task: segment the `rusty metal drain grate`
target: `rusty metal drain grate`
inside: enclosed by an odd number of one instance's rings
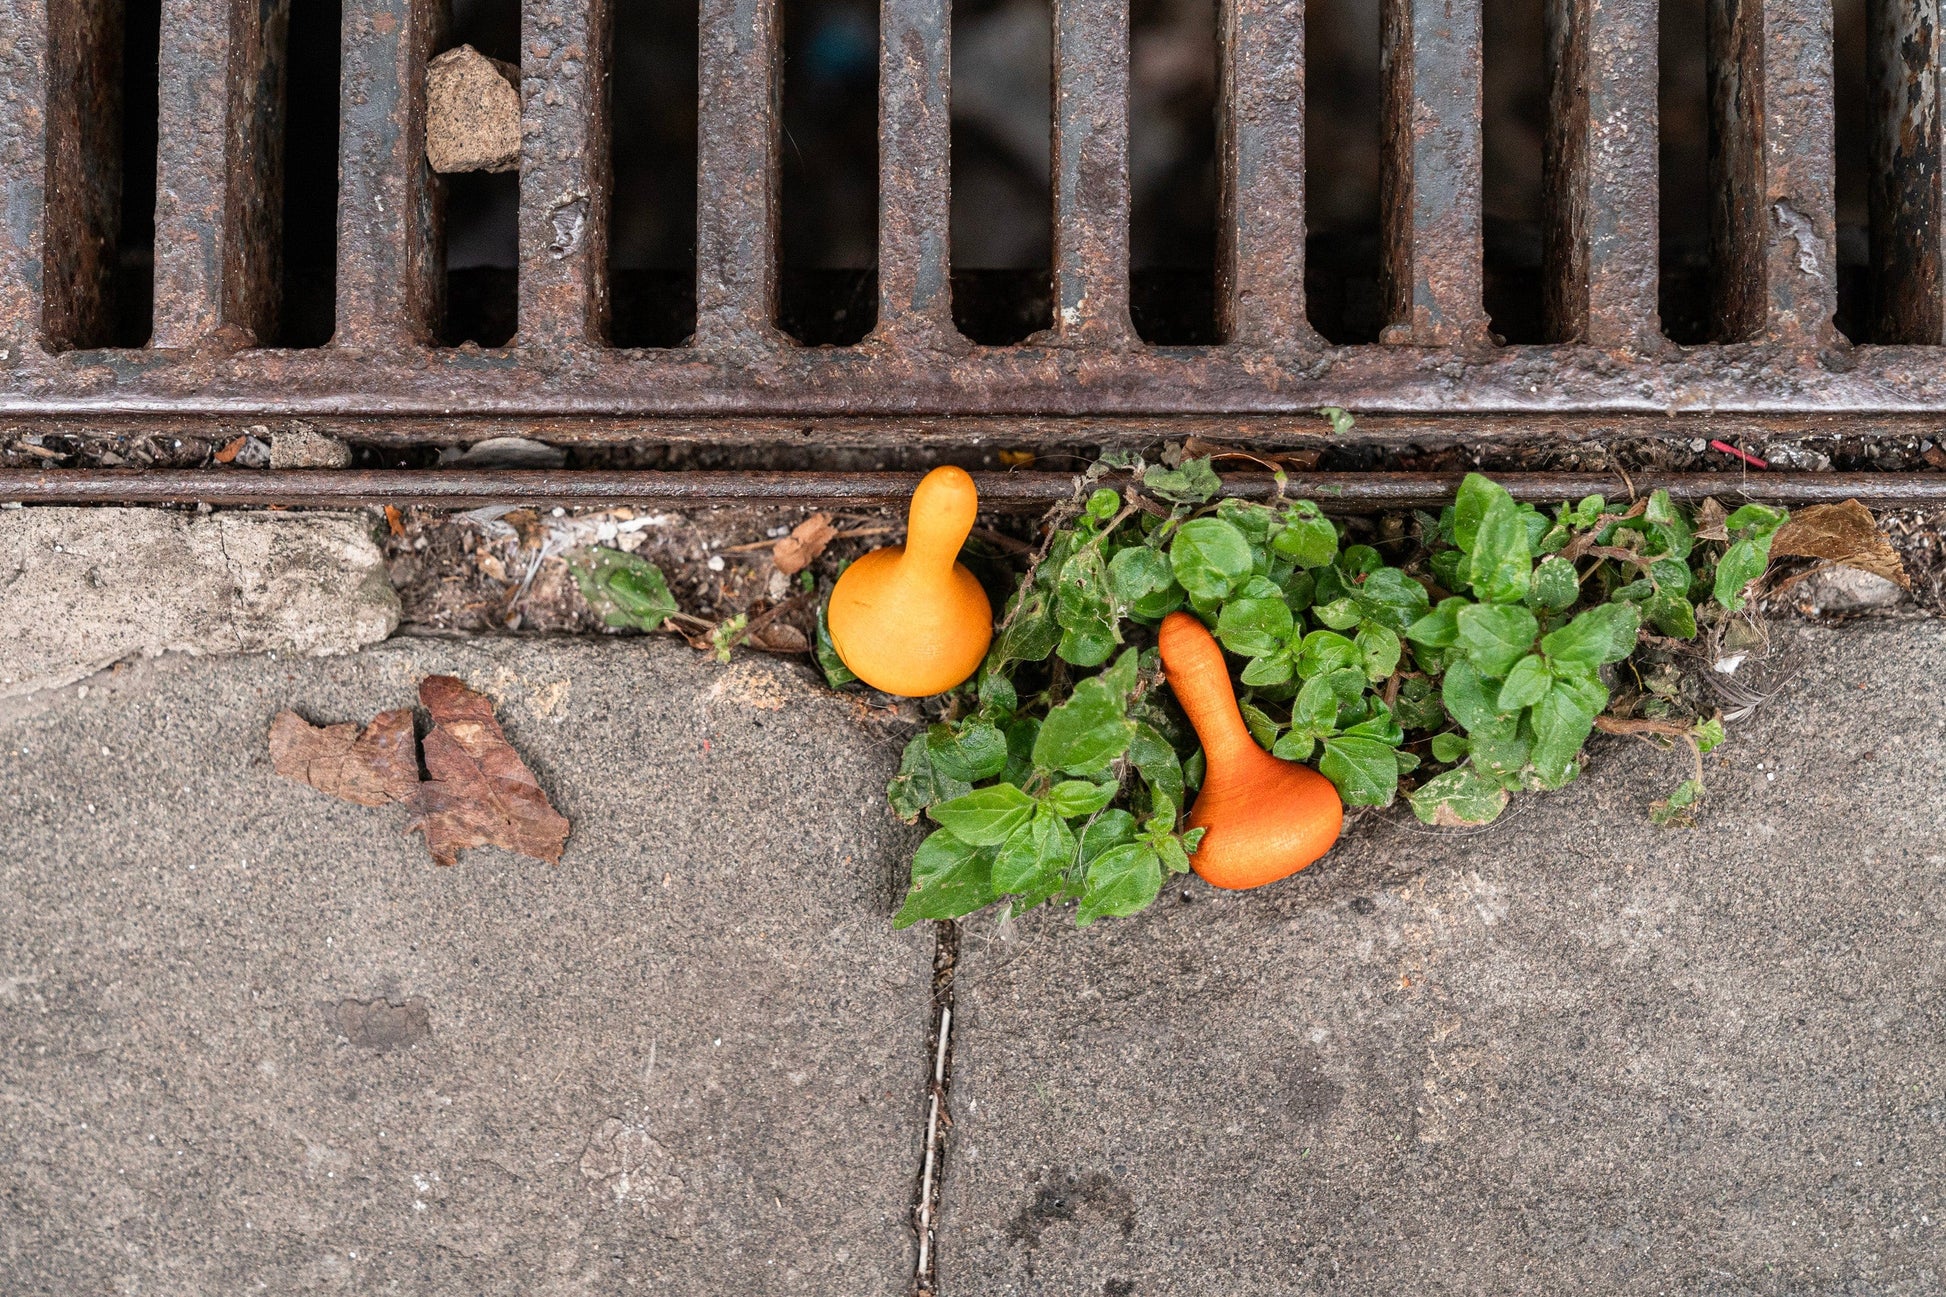
[[[445,42],[441,6],[412,0],[343,0],[335,336],[313,351],[258,347],[276,293],[278,116],[290,0],[169,0],[162,8],[153,340],[142,349],[70,349],[101,300],[103,91],[89,71],[122,7],[112,0],[0,0],[0,426],[106,433],[179,421],[297,419],[368,442],[448,441],[518,430],[560,441],[671,439],[891,441],[919,435],[944,444],[1153,436],[1161,418],[1235,439],[1294,440],[1317,433],[1316,408],[1343,405],[1385,427],[1470,429],[1545,415],[1552,436],[1712,417],[1789,430],[1862,414],[1908,430],[1946,412],[1946,325],[1937,0],[1874,0],[1873,266],[1883,344],[1854,345],[1838,334],[1832,0],[1710,0],[1714,307],[1725,343],[1679,348],[1658,327],[1657,0],[1548,0],[1549,131],[1545,157],[1545,316],[1554,345],[1499,346],[1482,305],[1481,0],[1384,0],[1383,234],[1386,329],[1380,344],[1333,347],[1312,331],[1305,305],[1304,7],[1300,0],[1221,0],[1218,326],[1227,342],[1205,347],[1144,346],[1129,324],[1128,0],[1053,0],[1054,326],[1021,346],[975,347],[955,331],[949,297],[949,0],[882,0],[876,327],[858,346],[799,347],[777,329],[779,0],[700,0],[696,327],[685,346],[623,350],[606,345],[609,127],[604,85],[610,0],[530,0],[522,6],[518,333],[506,349],[433,346],[439,304],[437,186],[423,159],[424,67]]]

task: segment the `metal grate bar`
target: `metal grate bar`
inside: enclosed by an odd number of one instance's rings
[[[1382,337],[1385,342],[1437,346],[1485,342],[1487,331],[1483,301],[1482,148],[1482,0],[1383,0],[1382,22],[1385,75],[1382,190],[1384,288],[1390,322]]]
[[[1559,341],[1652,348],[1659,343],[1658,0],[1547,0],[1547,38],[1550,114],[1544,149],[1543,231],[1546,290],[1544,305],[1548,336]]]
[[[338,214],[337,347],[379,352],[429,343],[442,312],[444,281],[440,272],[438,190],[424,153],[424,66],[443,41],[443,7],[432,0],[344,0],[341,78],[340,192]]]
[[[696,346],[714,351],[760,352],[781,346],[781,335],[775,326],[777,223],[779,203],[778,147],[780,87],[777,64],[781,48],[779,0],[702,0],[700,26],[698,155],[697,296]]]
[[[608,21],[606,0],[577,0],[570,4],[525,4],[522,19],[523,136],[520,181],[519,343],[547,349],[596,341],[605,336],[607,316],[608,132],[605,85]]]
[[[880,22],[880,147],[878,288],[879,300],[876,341],[926,347],[938,346],[953,337],[949,278],[950,180],[950,127],[948,93],[950,70],[950,6],[948,0],[882,0]]]
[[[1322,345],[1307,319],[1304,285],[1306,232],[1305,199],[1305,45],[1303,0],[1222,0],[1219,28],[1222,52],[1219,136],[1219,198],[1218,331],[1229,341],[1248,344],[1283,342],[1313,349]]]
[[[1822,345],[1836,342],[1837,277],[1833,0],[1762,0],[1760,18],[1763,35],[1763,130],[1766,327],[1765,337],[1785,343]]]
[[[1129,314],[1128,49],[1130,0],[1053,0],[1054,334],[1058,340],[1109,349],[1126,346],[1134,336]]]
[[[916,472],[828,472],[432,470],[72,470],[37,471],[0,470],[0,500],[52,504],[187,503],[330,506],[387,504],[462,507],[496,503],[602,506],[622,504],[752,504],[863,507],[904,505],[923,474]],[[1619,474],[1543,472],[1494,475],[1516,499],[1546,505],[1600,493],[1617,500],[1660,487],[1680,502],[1761,500],[1797,506],[1859,499],[1877,508],[1936,508],[1946,505],[1946,475],[1901,473],[1675,473],[1630,480]],[[1265,473],[1225,475],[1223,493],[1245,499],[1311,498],[1338,514],[1437,506],[1452,501],[1463,473],[1292,473],[1280,481]],[[1045,472],[975,472],[983,511],[1038,510],[1076,497],[1089,487],[1126,485],[1125,480]]]
[[[1937,345],[1946,343],[1946,247],[1946,192],[1946,151],[1943,147],[1940,90],[1942,68],[1939,0],[1868,0],[1868,53],[1873,119],[1870,210],[1875,309],[1871,332],[1875,341]]]
[[[0,0],[0,29],[11,37],[0,41],[0,347],[9,354],[0,357],[0,367],[15,359],[21,350],[38,349],[37,331],[42,305],[45,178],[47,173],[47,0]]]
[[[290,0],[236,0],[218,7],[196,0],[165,0],[161,12],[153,348],[199,346],[227,324],[236,326],[240,343],[267,341],[274,330],[277,286],[273,258],[280,215],[282,82]]]

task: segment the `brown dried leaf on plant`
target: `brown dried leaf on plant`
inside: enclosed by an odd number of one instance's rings
[[[362,731],[354,724],[314,727],[293,712],[280,713],[270,728],[272,764],[280,775],[369,807],[397,802],[414,813],[406,832],[421,832],[436,863],[456,864],[460,850],[492,844],[557,865],[571,828],[568,820],[557,812],[498,724],[490,700],[449,676],[431,676],[420,683],[420,697],[435,725],[422,744],[428,780],[419,780],[410,709],[384,712]]]
[[[1838,504],[1816,505],[1793,511],[1788,522],[1777,532],[1770,551],[1774,557],[1807,557],[1868,572],[1894,582],[1908,591],[1912,586],[1898,553],[1879,529],[1870,511],[1855,499]]]

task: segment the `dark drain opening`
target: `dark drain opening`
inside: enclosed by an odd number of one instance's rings
[[[1215,296],[1217,240],[1216,107],[1217,83],[1216,8],[1212,0],[1134,0],[1131,11],[1129,110],[1131,188],[1131,316],[1138,336],[1152,344],[1190,345],[1218,343]]]
[[[957,328],[973,342],[989,345],[1015,344],[1052,325],[1050,144],[1051,18],[1048,0],[955,0],[952,6],[951,193],[950,229],[953,315]]]
[[[780,260],[777,323],[786,333],[805,345],[852,345],[865,338],[876,322],[878,39],[877,5],[869,0],[783,0],[783,26]]]
[[[612,158],[610,253],[610,338],[618,347],[672,347],[681,345],[695,330],[696,311],[697,148],[699,7],[696,0],[613,0],[613,74],[609,81]]]
[[[484,347],[504,346],[511,341],[517,328],[519,174],[516,170],[498,173],[471,172],[442,176],[446,299],[445,314],[437,337],[444,346],[472,342]],[[455,0],[447,48],[470,45],[484,55],[518,66],[520,62],[520,0]]]
[[[1548,342],[1543,317],[1544,279],[1542,222],[1543,210],[1543,138],[1546,128],[1548,94],[1543,0],[1486,0],[1483,17],[1483,183],[1484,303],[1493,333],[1509,345]]]
[[[341,0],[303,0],[290,8],[288,36],[288,74],[284,134],[280,299],[273,345],[290,348],[315,348],[330,342],[335,323],[341,19]]]
[[[144,346],[153,331],[153,305],[160,0],[76,0],[50,9],[47,202],[44,254],[47,291],[41,327],[49,350]]]
[[[1385,321],[1380,279],[1379,205],[1381,90],[1380,5],[1372,0],[1310,0],[1306,7],[1306,300],[1310,324],[1329,342],[1344,345],[1376,342]]]
[[[1659,36],[1659,208],[1660,242],[1659,309],[1664,334],[1677,344],[1696,345],[1711,341],[1711,263],[1710,122],[1706,0],[1661,0]]]

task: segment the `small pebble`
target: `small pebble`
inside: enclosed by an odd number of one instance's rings
[[[725,568],[725,561],[723,557],[719,555],[712,555],[707,561],[706,565],[709,570],[713,572],[722,572]]]

